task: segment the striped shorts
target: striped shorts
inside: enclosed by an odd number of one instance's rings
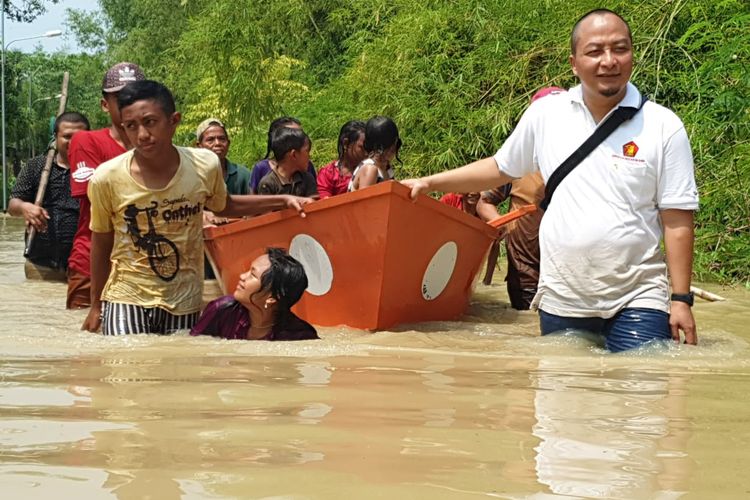
[[[104,302],[102,313],[102,334],[107,335],[122,335],[143,333],[160,334],[164,335],[171,334],[179,330],[192,328],[199,316],[199,312],[182,315],[174,315],[163,309],[156,307],[146,307],[130,304]]]

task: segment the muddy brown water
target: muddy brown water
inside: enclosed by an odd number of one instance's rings
[[[705,285],[730,299],[722,303],[696,303],[701,345],[694,347],[681,345],[613,355],[582,339],[561,337],[539,338],[535,314],[510,311],[501,281],[478,289],[465,321],[410,325],[391,332],[365,333],[345,328],[321,328],[322,340],[296,343],[229,341],[207,338],[140,336],[108,338],[79,331],[86,312],[64,310],[65,285],[24,280],[21,222],[0,216],[0,489],[3,498],[108,498],[131,499],[225,498],[326,499],[330,498],[533,499],[594,498],[749,498],[750,486],[746,470],[750,444],[750,327],[750,292]]]

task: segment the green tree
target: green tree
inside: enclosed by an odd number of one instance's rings
[[[494,152],[509,134],[537,88],[549,85],[568,87],[576,84],[567,63],[569,30],[581,14],[601,5],[591,0],[493,0],[437,0],[425,3],[414,0],[287,0],[218,0],[208,3],[181,0],[101,0],[102,18],[86,24],[82,18],[75,22],[92,35],[90,48],[99,50],[107,63],[126,59],[141,64],[149,77],[164,81],[173,90],[185,119],[178,140],[191,143],[193,126],[211,114],[228,120],[233,138],[233,158],[251,164],[264,153],[267,122],[281,114],[298,115],[315,142],[314,159],[319,164],[335,156],[335,136],[343,121],[385,113],[396,119],[405,141],[399,177],[419,175],[454,167]],[[749,118],[750,94],[750,11],[747,0],[677,0],[666,2],[613,0],[607,6],[629,18],[634,37],[636,63],[633,81],[654,100],[675,110],[683,120],[693,143],[702,207],[698,214],[697,267],[699,277],[750,282]]]

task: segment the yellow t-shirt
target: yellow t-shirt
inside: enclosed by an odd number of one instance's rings
[[[178,316],[199,311],[202,304],[203,276],[203,258],[202,212],[204,208],[218,213],[225,208],[227,193],[218,157],[212,152],[206,149],[176,147],[180,158],[178,170],[165,188],[157,190],[148,189],[134,180],[129,171],[134,152],[128,152],[100,165],[89,183],[88,194],[91,204],[91,230],[95,232],[115,232],[114,243],[111,255],[111,271],[102,295],[104,301],[133,304],[145,307],[160,307]]]

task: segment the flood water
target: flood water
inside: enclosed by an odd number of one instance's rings
[[[107,338],[78,331],[86,311],[65,311],[65,284],[28,282],[23,277],[22,222],[0,216],[0,489],[3,499],[40,498],[116,498],[120,499],[237,498],[327,499],[331,498],[530,499],[596,498],[651,499],[748,498],[750,491],[746,470],[750,436],[750,292],[705,286],[731,299],[720,303],[696,303],[701,346],[681,345],[615,355],[581,339],[560,337],[540,338],[535,314],[510,311],[501,283],[479,288],[465,321],[423,324],[372,334],[344,328],[320,328],[322,340],[293,343],[227,341],[210,338],[139,336]]]

